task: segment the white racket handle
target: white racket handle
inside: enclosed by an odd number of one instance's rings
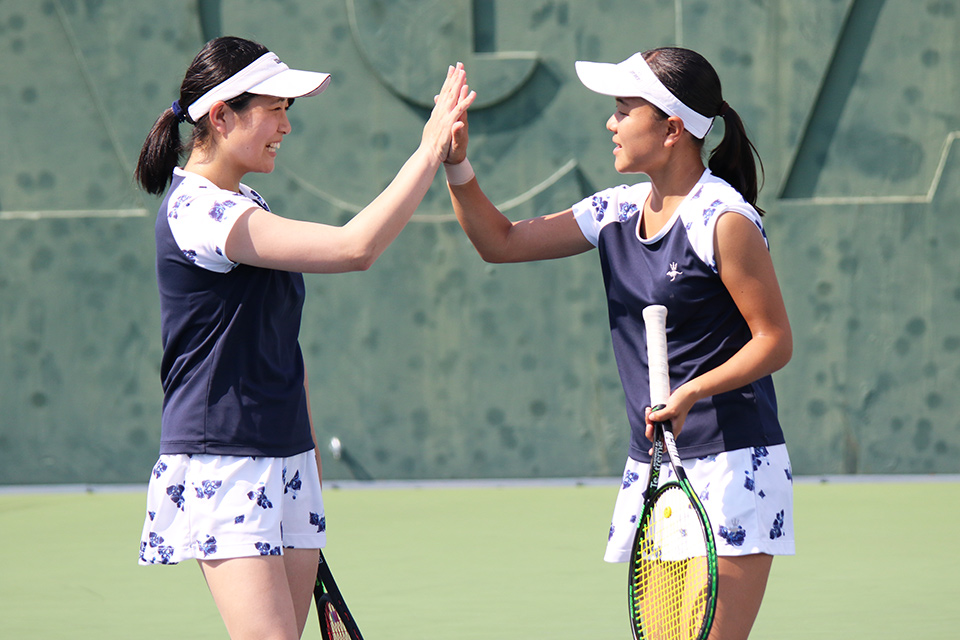
[[[642,313],[645,325],[647,345],[651,407],[661,404],[666,404],[670,396],[670,386],[667,351],[666,328],[666,320],[667,308],[661,305],[652,305],[644,308]]]

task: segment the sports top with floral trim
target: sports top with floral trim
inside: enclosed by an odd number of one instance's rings
[[[624,391],[631,430],[630,457],[645,463],[649,459],[643,411],[650,405],[643,308],[654,303],[667,306],[667,331],[671,390],[725,362],[752,337],[748,326],[719,277],[714,254],[714,234],[720,214],[747,216],[763,232],[760,215],[726,182],[706,170],[665,226],[653,238],[641,239],[638,232],[639,214],[652,188],[649,182],[613,187],[589,196],[572,207],[584,236],[598,248],[606,290],[613,347]],[[743,387],[696,402],[690,411],[677,442],[682,457],[696,457],[748,447],[780,444],[785,441],[777,415],[776,396],[770,375]]]
[[[305,289],[302,274],[237,264],[226,258],[223,248],[232,226],[243,213],[255,207],[269,210],[266,202],[251,188],[241,184],[239,193],[223,190],[201,176],[177,168],[156,220],[157,274],[160,295],[162,347],[161,376],[164,394],[160,454],[203,453],[224,455],[289,457],[314,448],[304,386],[304,363],[298,339]]]

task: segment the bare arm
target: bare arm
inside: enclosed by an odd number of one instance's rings
[[[792,356],[792,333],[771,258],[760,232],[752,221],[736,213],[726,213],[718,220],[715,239],[716,256],[720,277],[750,328],[752,338],[725,363],[691,380],[674,390],[665,409],[650,415],[658,421],[673,420],[675,434],[679,433],[688,412],[697,400],[742,387],[785,366]],[[653,433],[648,416],[647,437],[652,440]]]
[[[448,183],[452,204],[458,220],[479,254],[485,261],[496,263],[532,261],[564,257],[582,253],[594,247],[583,235],[570,209],[561,212],[537,218],[513,222],[501,213],[485,194],[475,177],[464,184],[452,185]],[[449,163],[462,163],[466,158],[469,131],[466,111],[460,118],[462,126],[455,130],[448,159]]]
[[[455,131],[464,125],[458,120],[475,98],[466,84],[462,65],[450,68],[430,118],[424,128],[420,145],[387,188],[372,202],[342,227],[287,219],[258,208],[245,212],[235,224],[227,238],[224,252],[232,261],[256,266],[309,273],[328,273],[364,270],[370,267],[402,230],[428,190],[438,168],[449,152],[450,141]]]
[[[304,376],[304,388],[307,406],[308,417],[310,425],[311,433],[315,446],[315,456],[320,483],[322,488],[322,480],[323,476],[320,449],[312,416],[309,388],[309,383],[307,375],[305,371]]]
[[[463,185],[449,187],[454,210],[461,225],[482,258],[488,262],[498,263],[532,261],[565,257],[581,253],[594,247],[584,236],[570,209],[565,211],[536,218],[512,222],[493,205],[481,189],[476,178]]]

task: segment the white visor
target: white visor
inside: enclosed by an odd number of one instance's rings
[[[687,130],[698,139],[703,139],[709,131],[713,122],[713,118],[707,117],[688,107],[669,91],[656,76],[643,58],[640,52],[617,64],[577,61],[575,66],[578,77],[587,88],[597,93],[618,97],[641,97],[658,107],[669,115],[681,118]]]
[[[188,107],[188,111],[191,121],[196,122],[207,114],[214,103],[229,100],[245,93],[250,93],[287,98],[295,98],[315,96],[325,90],[330,81],[330,74],[291,69],[279,59],[275,53],[268,52],[249,65],[209,91]]]

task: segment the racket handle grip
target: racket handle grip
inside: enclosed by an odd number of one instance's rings
[[[667,352],[666,329],[666,320],[667,308],[661,305],[652,305],[644,308],[642,314],[645,323],[648,359],[651,406],[665,405],[670,396],[670,385]]]

